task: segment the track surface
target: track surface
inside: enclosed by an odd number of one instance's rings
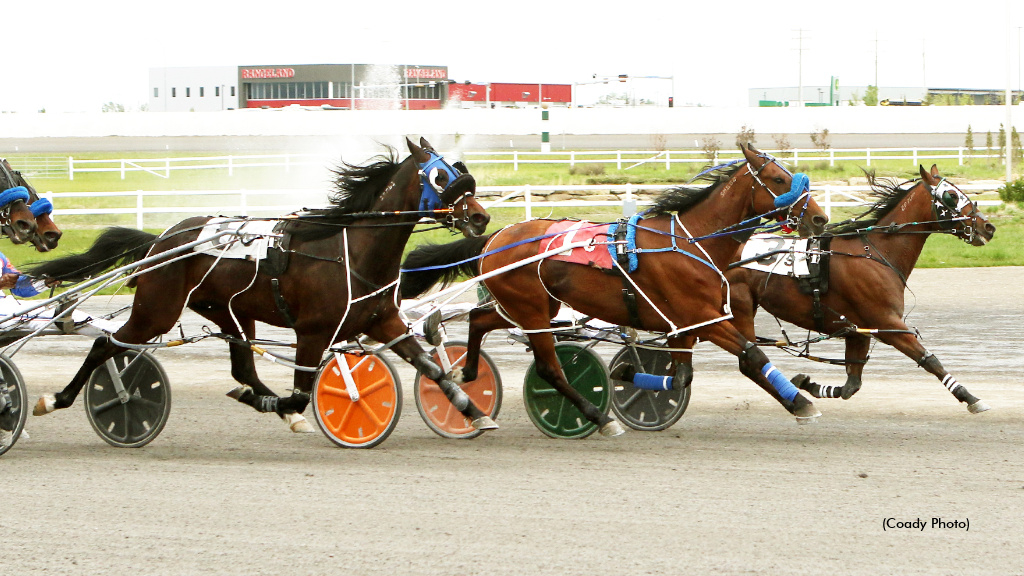
[[[993,410],[970,416],[935,379],[889,348],[875,347],[862,389],[851,401],[817,401],[824,415],[815,426],[798,426],[777,404],[739,375],[734,359],[704,343],[698,347],[693,397],[686,415],[669,431],[570,441],[549,440],[529,424],[521,400],[521,378],[531,359],[524,349],[494,338],[488,345],[506,383],[500,430],[471,441],[443,440],[425,428],[412,403],[412,368],[401,367],[406,403],[398,430],[376,450],[337,449],[321,435],[292,435],[276,417],[259,414],[223,396],[232,387],[225,344],[205,342],[159,353],[172,382],[174,409],[162,436],[142,450],[111,449],[92,433],[80,406],[27,422],[31,435],[0,459],[0,573],[7,574],[576,574],[1024,574],[1020,553],[1024,539],[1024,368],[1022,335],[1024,268],[917,270],[909,283],[918,300],[910,319],[945,366]],[[74,336],[36,340],[14,357],[29,383],[30,398],[62,388],[77,368],[90,342]],[[803,370],[822,383],[842,384],[842,370],[791,358],[776,349],[766,352],[790,376]],[[280,391],[291,383],[288,371],[260,362],[263,377]],[[925,529],[882,529],[886,517],[900,522],[925,521]],[[932,518],[969,523],[969,529],[932,527]],[[759,333],[778,334],[773,320],[759,317]],[[186,314],[186,333],[195,333],[200,323]],[[94,307],[119,305],[98,297],[87,303]]]

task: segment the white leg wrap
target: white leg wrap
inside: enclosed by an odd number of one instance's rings
[[[33,416],[40,416],[52,413],[55,409],[55,397],[52,395],[45,395],[40,397],[33,409]]]
[[[295,413],[285,413],[282,417],[289,426],[292,432],[297,433],[312,433],[314,430],[311,425],[301,414]]]

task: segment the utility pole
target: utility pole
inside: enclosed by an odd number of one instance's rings
[[[805,30],[801,28],[796,30],[797,34],[798,46],[797,50],[798,52],[798,105],[803,107],[803,95],[802,72],[802,54],[804,50],[802,45],[803,43],[804,34]]]

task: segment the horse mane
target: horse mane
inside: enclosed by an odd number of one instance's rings
[[[341,231],[340,225],[349,221],[349,215],[370,210],[401,165],[396,151],[393,147],[385,145],[385,152],[372,158],[364,165],[356,165],[341,161],[339,165],[332,168],[334,191],[327,197],[332,207],[309,211],[309,216],[304,216],[290,221],[287,229],[294,237],[304,240],[312,240],[329,237]]]
[[[654,205],[645,213],[652,216],[665,215],[685,212],[708,196],[716,188],[733,177],[738,170],[745,166],[746,162],[742,161],[717,167],[707,167],[691,182],[710,182],[707,186],[702,187],[698,186],[684,185],[671,188],[660,194],[656,199]]]
[[[881,178],[877,177],[874,170],[869,171],[865,170],[865,174],[872,189],[868,196],[871,203],[865,211],[846,220],[826,226],[826,232],[834,234],[851,233],[876,224],[883,217],[899,204],[912,188],[906,185],[917,181],[913,180],[900,181],[895,178]]]

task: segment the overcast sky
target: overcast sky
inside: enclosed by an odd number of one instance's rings
[[[1024,26],[1024,3],[999,0],[908,2],[894,0],[685,2],[681,1],[577,2],[348,0],[255,3],[185,0],[166,2],[107,0],[101,2],[28,0],[6,2],[2,10],[4,55],[0,84],[0,111],[35,112],[98,111],[104,102],[115,102],[135,110],[146,101],[149,68],[169,66],[214,66],[352,63],[447,65],[450,78],[460,81],[573,83],[590,81],[593,75],[673,76],[675,80],[636,80],[638,95],[661,99],[674,87],[676,104],[747,105],[747,88],[803,85],[826,85],[834,74],[843,86],[881,85],[980,88],[1002,88],[1019,86],[1019,27]],[[624,85],[583,87],[584,99],[608,91],[624,91]]]

